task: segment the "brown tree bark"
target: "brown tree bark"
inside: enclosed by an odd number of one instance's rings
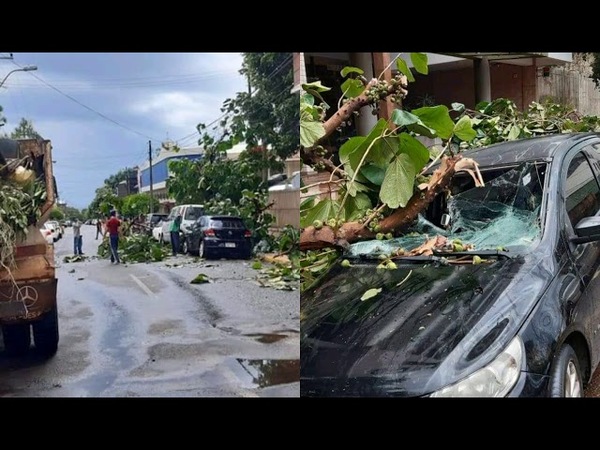
[[[381,233],[397,232],[410,225],[435,197],[448,186],[455,172],[455,165],[463,157],[459,154],[442,158],[440,166],[435,170],[430,179],[425,190],[414,194],[404,208],[399,208],[379,223]],[[376,234],[358,222],[347,222],[337,229],[326,226],[316,230],[312,225],[303,229],[300,238],[300,251],[315,250],[330,247],[344,247],[351,243],[374,238]]]

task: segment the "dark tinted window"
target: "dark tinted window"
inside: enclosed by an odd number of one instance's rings
[[[184,220],[195,220],[199,217],[200,217],[202,213],[202,209],[199,207],[190,207],[186,209]]]
[[[567,212],[573,228],[583,217],[594,216],[600,209],[600,189],[589,164],[583,153],[579,153],[571,162],[568,169],[565,195]]]
[[[245,227],[241,220],[231,219],[210,219],[210,228],[227,228],[244,229]]]

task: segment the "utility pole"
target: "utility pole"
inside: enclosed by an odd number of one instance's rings
[[[149,158],[150,190],[150,211],[151,215],[154,211],[153,204],[154,197],[153,196],[153,180],[152,159],[152,152],[151,141],[149,141]]]

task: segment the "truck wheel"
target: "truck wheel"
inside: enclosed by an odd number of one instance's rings
[[[31,331],[30,324],[11,324],[3,325],[2,329],[5,351],[10,356],[21,356],[28,352],[31,344]]]
[[[52,310],[43,315],[41,319],[32,323],[34,342],[37,352],[44,356],[48,357],[52,356],[57,352],[59,338],[58,317],[57,308],[55,305]]]

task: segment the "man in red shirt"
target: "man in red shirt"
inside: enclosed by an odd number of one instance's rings
[[[105,234],[108,233],[109,235],[111,254],[111,263],[120,264],[120,261],[118,253],[119,235],[119,229],[121,222],[116,216],[116,211],[112,210],[110,213],[110,217],[105,226]]]

